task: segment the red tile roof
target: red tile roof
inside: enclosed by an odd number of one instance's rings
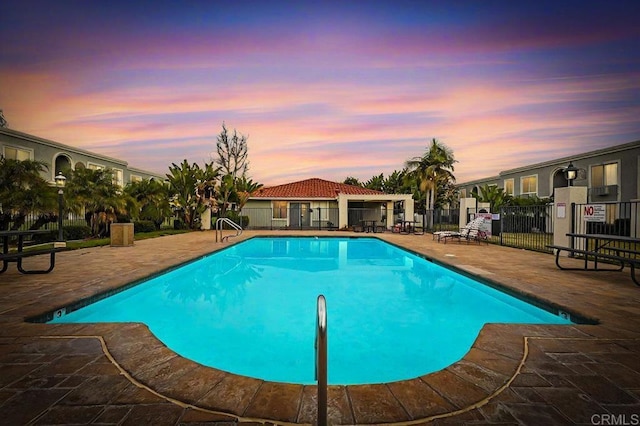
[[[383,192],[346,184],[328,181],[316,178],[275,186],[263,188],[254,194],[251,198],[267,198],[271,199],[278,198],[304,198],[309,199],[313,198],[336,199],[339,193],[361,195],[372,195],[383,194]]]

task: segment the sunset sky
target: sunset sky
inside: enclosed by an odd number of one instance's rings
[[[0,104],[9,128],[125,160],[132,166],[164,174],[171,163],[211,161],[222,122],[248,136],[250,177],[268,186],[313,177],[341,181],[350,175],[365,181],[374,175],[402,169],[406,160],[422,154],[432,137],[451,147],[458,162],[454,171],[459,182],[495,175],[498,171],[640,139],[640,1],[613,0],[491,1],[338,1],[334,2],[214,1],[55,1],[5,0],[0,7]]]

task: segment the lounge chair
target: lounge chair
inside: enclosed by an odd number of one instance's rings
[[[438,242],[443,241],[446,243],[448,239],[457,239],[458,242],[465,241],[477,241],[479,242],[488,240],[485,233],[479,229],[485,218],[479,217],[471,221],[457,232],[453,231],[442,231],[434,233],[434,238],[437,238]]]

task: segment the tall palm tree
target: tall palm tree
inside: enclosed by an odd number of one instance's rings
[[[435,207],[438,188],[442,186],[447,182],[455,182],[455,176],[453,175],[455,159],[452,150],[444,144],[434,138],[424,154],[420,157],[415,157],[409,160],[405,164],[409,172],[408,175],[416,180],[419,191],[425,194],[425,210],[432,211]]]

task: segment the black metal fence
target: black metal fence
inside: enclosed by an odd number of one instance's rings
[[[551,252],[546,246],[553,243],[553,204],[548,205],[504,207],[500,209],[499,215],[493,215],[490,226],[491,232],[490,242],[506,246],[546,252]],[[573,204],[572,209],[572,232],[640,237],[640,201],[581,204]],[[320,207],[298,207],[284,211],[275,211],[271,208],[245,208],[230,218],[246,229],[265,229],[336,230],[339,225],[339,209]],[[376,221],[379,226],[387,227],[387,215],[392,214],[392,225],[402,220],[415,220],[418,227],[423,227],[428,232],[460,229],[460,215],[466,215],[466,223],[478,213],[474,208],[461,213],[459,209],[440,209],[428,210],[423,214],[408,218],[402,210],[392,212],[378,206],[347,209],[347,229],[352,229],[363,221]],[[58,229],[58,216],[51,213],[33,213],[22,216],[0,212],[0,230],[19,229],[49,229],[55,235]],[[62,222],[64,228],[75,226],[90,226],[84,215],[64,213]]]
[[[336,230],[339,226],[339,208],[316,207],[310,208],[296,206],[285,211],[269,208],[243,208],[239,213],[239,217],[230,217],[245,229],[267,229],[271,230],[288,229],[307,230],[311,229],[324,230]],[[375,221],[381,226],[386,227],[388,212],[378,207],[349,208],[347,214],[347,229],[360,225],[362,221]],[[394,215],[393,223],[404,215],[397,211]]]
[[[492,227],[498,232],[492,232],[491,240],[501,245],[538,251],[547,252],[553,251],[545,246],[553,244],[553,204],[547,205],[519,206],[501,207],[499,220],[492,222]]]
[[[25,242],[42,242],[53,241],[57,238],[59,226],[58,215],[51,213],[29,213],[24,215],[16,212],[1,211],[0,214],[0,231],[13,230],[50,230],[51,234],[39,234],[35,237],[30,235],[25,236]],[[63,213],[62,218],[62,228],[67,230],[72,227],[77,226],[89,226],[84,216],[72,213]]]
[[[51,213],[29,213],[23,216],[15,213],[11,213],[7,212],[3,213],[0,212],[0,230],[32,230],[36,229],[53,230],[58,230],[58,215]],[[63,213],[62,220],[63,227],[79,225],[87,225],[87,222],[84,217],[85,216],[72,213]]]
[[[598,234],[602,234],[622,236],[628,236],[638,238],[640,235],[640,201],[631,201],[629,202],[617,202],[578,204],[572,204],[572,229],[575,233]]]
[[[416,215],[415,219],[417,223],[417,226],[423,226],[426,232],[445,231],[451,230],[456,231],[459,229],[460,215],[460,209],[434,209],[432,210],[426,210],[424,214],[420,215]]]
[[[267,229],[271,230],[282,229],[316,229],[320,230],[333,229],[337,229],[339,221],[339,209],[335,208],[315,208],[298,207],[280,211],[270,208],[243,208],[239,213],[239,219],[231,218],[246,229]]]
[[[553,252],[545,246],[553,243],[553,204],[546,205],[520,206],[502,206],[497,214],[491,214],[490,224],[486,225],[489,231],[489,242],[505,246],[544,252]],[[467,221],[484,212],[482,209],[467,209]]]

